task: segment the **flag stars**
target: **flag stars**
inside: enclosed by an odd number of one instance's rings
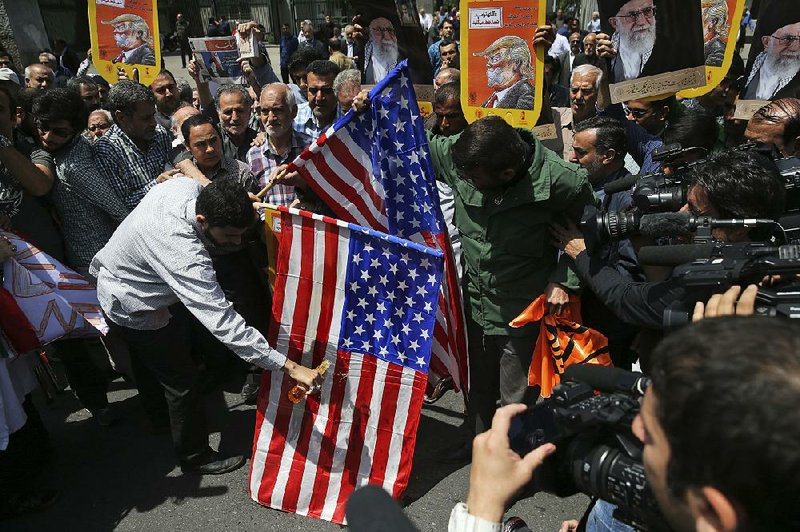
[[[409,343],[409,349],[413,349],[414,351],[418,351],[420,347],[420,346],[417,340],[414,340]]]
[[[368,295],[372,296],[376,296],[378,293],[378,292],[375,286],[370,286],[368,290]]]
[[[403,315],[403,311],[401,307],[397,307],[394,312],[395,316],[402,317]]]
[[[388,276],[382,275],[381,274],[379,281],[379,283],[383,285],[384,287],[387,286],[388,282]]]
[[[392,327],[392,322],[391,320],[387,318],[388,319],[384,319],[383,324],[384,327],[387,328],[387,329]]]
[[[359,265],[361,264],[359,263],[363,260],[358,252],[353,256],[352,260],[354,264]]]
[[[355,318],[355,313],[353,310],[349,310],[346,315],[347,319],[352,320]]]
[[[400,261],[404,263],[404,264],[408,264],[409,260],[409,254],[407,253],[402,253],[401,256]]]
[[[408,296],[407,298],[406,296],[406,306],[411,307],[412,307],[414,302],[412,297]]]
[[[407,357],[404,353],[403,351],[398,351],[398,355],[397,356],[401,363],[403,363],[406,361]]]
[[[382,119],[384,119],[388,118],[389,112],[389,110],[385,108],[381,107],[378,111],[381,116]]]
[[[367,341],[362,341],[362,350],[367,351],[371,350],[370,349],[370,343]]]
[[[372,325],[376,320],[373,313],[368,313],[365,318],[365,321]]]
[[[421,313],[415,313],[413,320],[414,321],[415,321],[418,323],[420,323],[424,321],[424,319]]]
[[[413,269],[409,269],[408,275],[412,280],[416,281],[416,279],[419,275],[416,270],[416,269],[411,268]]]
[[[403,148],[404,144],[398,140],[397,140],[393,142],[395,146],[397,151],[401,151]]]
[[[402,280],[397,283],[397,288],[401,290],[405,290],[408,289],[408,285],[406,281],[404,280]]]
[[[380,263],[378,258],[372,258],[371,260],[370,267],[377,268],[380,266]]]
[[[348,349],[352,347],[352,341],[348,338],[344,338],[342,341],[342,345],[344,348],[348,348]]]
[[[364,333],[365,331],[364,327],[360,324],[356,326],[353,333],[359,335]]]
[[[389,267],[390,272],[394,274],[397,274],[398,270],[398,266],[395,264],[390,264]]]
[[[394,300],[396,297],[394,291],[391,291],[386,294],[386,298],[391,301],[394,302]]]
[[[436,276],[433,274],[429,274],[428,277],[428,283],[435,285],[436,283]]]
[[[361,279],[368,281],[370,278],[371,277],[368,271],[369,270],[362,270],[361,275]]]
[[[427,290],[426,290],[424,285],[421,285],[417,287],[417,295],[423,296],[423,297],[427,294]]]
[[[420,334],[421,337],[426,340],[429,339],[429,334],[428,330],[424,329],[421,329]]]
[[[401,329],[404,334],[409,334],[411,330],[410,326],[406,323],[405,322],[401,328]]]
[[[395,334],[391,335],[391,343],[396,346],[400,343],[400,335],[393,335]]]
[[[381,330],[380,329],[376,329],[373,333],[373,338],[377,339],[375,340],[380,340],[383,338],[383,334]]]
[[[387,259],[389,259],[391,255],[389,249],[384,247],[383,249],[382,247],[382,255]],[[427,260],[426,258],[425,260]]]
[[[365,308],[367,307],[367,302],[365,298],[359,298],[357,305],[358,307]]]
[[[386,310],[385,302],[381,301],[377,304],[376,309],[376,310],[380,312],[385,312]]]
[[[416,360],[416,364],[420,367],[424,367],[426,364],[424,357],[417,357]]]
[[[428,301],[427,300],[424,304],[424,310],[428,312],[432,312],[432,306],[430,302]]]
[[[387,348],[385,346],[381,346],[379,350],[379,354],[380,356],[385,357],[387,356],[389,352]]]

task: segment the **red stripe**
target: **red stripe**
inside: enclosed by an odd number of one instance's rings
[[[319,365],[324,358],[325,352],[329,339],[337,281],[337,263],[339,228],[335,225],[326,224],[322,233],[314,232],[315,239],[324,239],[324,268],[322,278],[322,295],[320,303],[320,313],[313,350],[313,367]],[[320,408],[320,396],[309,396],[305,402],[305,410],[300,432],[292,459],[293,464],[288,478],[282,507],[283,511],[296,512],[298,500],[305,470],[309,447],[314,424]],[[321,281],[318,277],[315,281]]]
[[[281,211],[280,217],[281,227],[280,233],[275,233],[277,243],[276,272],[272,310],[272,322],[270,325],[268,333],[268,340],[271,346],[275,346],[277,342],[278,333],[280,329],[286,288],[286,281],[287,267],[291,252],[293,237],[292,215],[285,211]]]
[[[342,419],[341,407],[344,403],[345,392],[349,379],[341,377],[349,375],[350,367],[350,354],[345,351],[338,351],[335,366],[329,376],[332,380],[329,402],[328,422],[326,426],[316,466],[317,470],[314,480],[312,495],[309,507],[309,516],[319,518],[323,510],[330,485],[330,473],[336,447],[336,439]]]
[[[271,387],[272,372],[266,371],[262,371],[257,402],[256,420],[253,443],[253,447],[251,457],[255,458],[258,445],[259,438],[264,421],[264,417],[269,399],[269,395]],[[253,468],[255,461],[251,458],[250,471],[248,479],[248,486],[252,485]],[[263,476],[264,469],[257,473]],[[256,494],[251,494],[251,496]]]
[[[345,470],[340,483],[340,491],[333,517],[333,521],[342,523],[345,516],[345,504],[350,495],[357,486],[358,478],[357,478],[364,446],[364,437],[370,418],[370,406],[372,398],[372,390],[376,372],[377,361],[373,356],[365,355],[360,357],[362,366],[357,391],[355,391],[352,423],[348,441],[348,448],[345,460]]]
[[[0,287],[0,326],[5,333],[12,347],[19,353],[24,353],[35,349],[41,346],[41,342],[35,330],[28,317],[19,306],[14,296],[4,288]]]
[[[372,454],[373,458],[369,482],[371,484],[383,485],[386,474],[387,465],[390,459],[389,452],[394,431],[393,427],[397,408],[397,402],[403,375],[402,367],[392,363],[388,363],[388,367],[381,393],[381,406],[377,426],[377,437]]]
[[[392,495],[395,500],[399,500],[402,494],[406,489],[412,468],[415,443],[420,417],[424,392],[427,376],[421,372],[415,372],[413,388],[408,409],[408,416],[406,422],[403,439],[402,451],[399,457],[398,475],[393,487]]]
[[[370,171],[358,160],[353,155],[350,148],[342,140],[338,135],[330,139],[329,146],[332,154],[357,180],[363,184],[365,191],[370,198],[377,212],[385,212],[384,205],[384,200],[375,189],[372,182]]]
[[[287,357],[295,362],[299,362],[302,354],[304,335],[306,331],[311,279],[313,271],[313,245],[314,233],[313,220],[309,218],[288,216],[289,223],[282,224],[282,232],[290,228],[292,233],[297,229],[293,221],[300,220],[299,236],[301,244],[300,265],[297,294],[284,294],[284,297],[295,297],[295,304],[291,327]],[[276,415],[273,425],[273,434],[269,445],[264,477],[259,492],[259,499],[269,505],[273,494],[284,448],[286,444],[285,439],[294,405],[287,398],[288,391],[295,385],[290,378],[283,378]],[[284,260],[277,265],[278,271],[285,275],[289,267],[290,247],[282,242],[279,256]]]

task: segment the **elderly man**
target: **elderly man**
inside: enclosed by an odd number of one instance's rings
[[[302,25],[302,35],[304,36],[304,40],[299,43],[299,49],[310,48],[316,51],[324,58],[328,57],[327,47],[326,44],[316,38],[313,24],[309,21],[304,21]]]
[[[99,109],[89,113],[87,128],[89,141],[90,139],[93,143],[95,141],[108,131],[113,126],[113,118],[110,112],[104,109]]]
[[[771,102],[757,111],[750,120],[745,131],[746,140],[772,144],[782,156],[787,157],[800,155],[800,99],[794,98],[783,98]]]
[[[770,100],[785,97],[800,97],[800,38],[800,21],[784,25],[784,21],[797,21],[800,17],[800,5],[791,2],[786,8],[777,9],[760,17],[758,22],[762,37],[763,50],[755,59],[748,77],[742,99]]]
[[[656,11],[653,0],[630,0],[626,2],[610,1],[607,4],[618,8],[609,10],[617,14],[609,18],[609,23],[614,30],[612,37],[613,48],[617,53],[612,62],[612,71],[614,75],[614,81],[619,82],[625,80],[635,79],[645,74],[645,67],[653,55],[654,47],[656,43]]]
[[[384,79],[398,63],[400,58],[396,33],[392,22],[383,17],[377,17],[369,23],[369,40],[365,48],[365,59],[364,82],[368,84],[375,84]]]
[[[293,91],[285,84],[275,83],[263,87],[260,97],[260,120],[266,134],[265,142],[260,146],[251,147],[246,158],[259,188],[266,186],[269,176],[274,168],[292,161],[313,141],[312,137],[303,132],[293,130],[293,120],[297,113],[297,106]],[[295,199],[294,187],[284,184],[275,184],[264,199],[271,204],[289,206]]]
[[[344,29],[344,36],[341,40],[341,49],[344,54],[355,63],[358,70],[363,72],[364,56],[364,46],[362,42],[354,38],[354,34],[355,30],[353,24],[347,24]]]
[[[727,0],[702,0],[702,11],[704,34],[704,50],[705,64],[708,66],[722,66],[728,37],[728,9]]]
[[[602,69],[606,67],[606,63],[597,53],[597,34],[591,33],[583,38],[583,52],[576,56],[572,64],[572,68],[585,64],[589,64]]]
[[[150,28],[145,19],[140,16],[132,14],[123,14],[102,23],[113,26],[113,34],[115,42],[121,51],[111,62],[116,63],[134,64],[155,66],[155,54],[152,47],[153,41]]]
[[[599,68],[589,65],[582,65],[573,70],[570,85],[570,97],[572,113],[572,123],[576,124],[597,114],[597,105],[598,97],[603,78],[603,72]]]
[[[340,72],[334,80],[333,87],[339,106],[339,114],[345,114],[351,109],[353,101],[356,96],[361,90],[361,76],[360,72],[354,69],[348,69]]]
[[[45,90],[54,86],[55,74],[51,68],[41,63],[36,63],[27,66],[24,71],[25,85],[26,88],[41,90]]]
[[[489,98],[481,105],[486,108],[533,109],[535,89],[531,82],[533,75],[533,70],[530,47],[522,38],[515,36],[504,36],[496,40],[483,51],[473,53],[473,55],[485,58],[487,63],[486,70],[488,85],[493,91]]]

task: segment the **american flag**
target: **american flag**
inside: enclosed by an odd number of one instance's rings
[[[467,390],[469,373],[464,322],[457,271],[438,200],[438,194],[426,136],[406,62],[403,61],[380,83],[370,92],[371,109],[360,114],[349,112],[324,133],[292,164],[316,194],[343,220],[440,249],[445,253],[445,280],[442,284],[432,350],[432,368],[438,375],[452,375],[457,389]]]
[[[444,259],[440,251],[345,222],[281,207],[279,214],[266,216],[279,240],[273,314],[275,324],[270,333],[270,344],[293,360],[311,368],[327,359],[331,364],[319,395],[312,395],[294,405],[286,397],[294,383],[281,372],[264,372],[258,404],[250,482],[251,498],[266,506],[343,524],[347,499],[356,488],[367,483],[381,486],[397,499],[407,487],[430,358],[430,352]]]

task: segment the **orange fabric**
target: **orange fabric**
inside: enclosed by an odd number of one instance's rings
[[[569,365],[580,363],[601,365],[610,367],[613,365],[609,354],[607,338],[599,332],[581,325],[580,297],[571,295],[568,304],[561,315],[548,314],[544,294],[533,302],[516,318],[509,325],[513,327],[520,327],[529,323],[541,322],[540,332],[529,369],[528,380],[529,386],[541,385],[541,397],[550,397],[553,388],[560,383],[560,377]]]

